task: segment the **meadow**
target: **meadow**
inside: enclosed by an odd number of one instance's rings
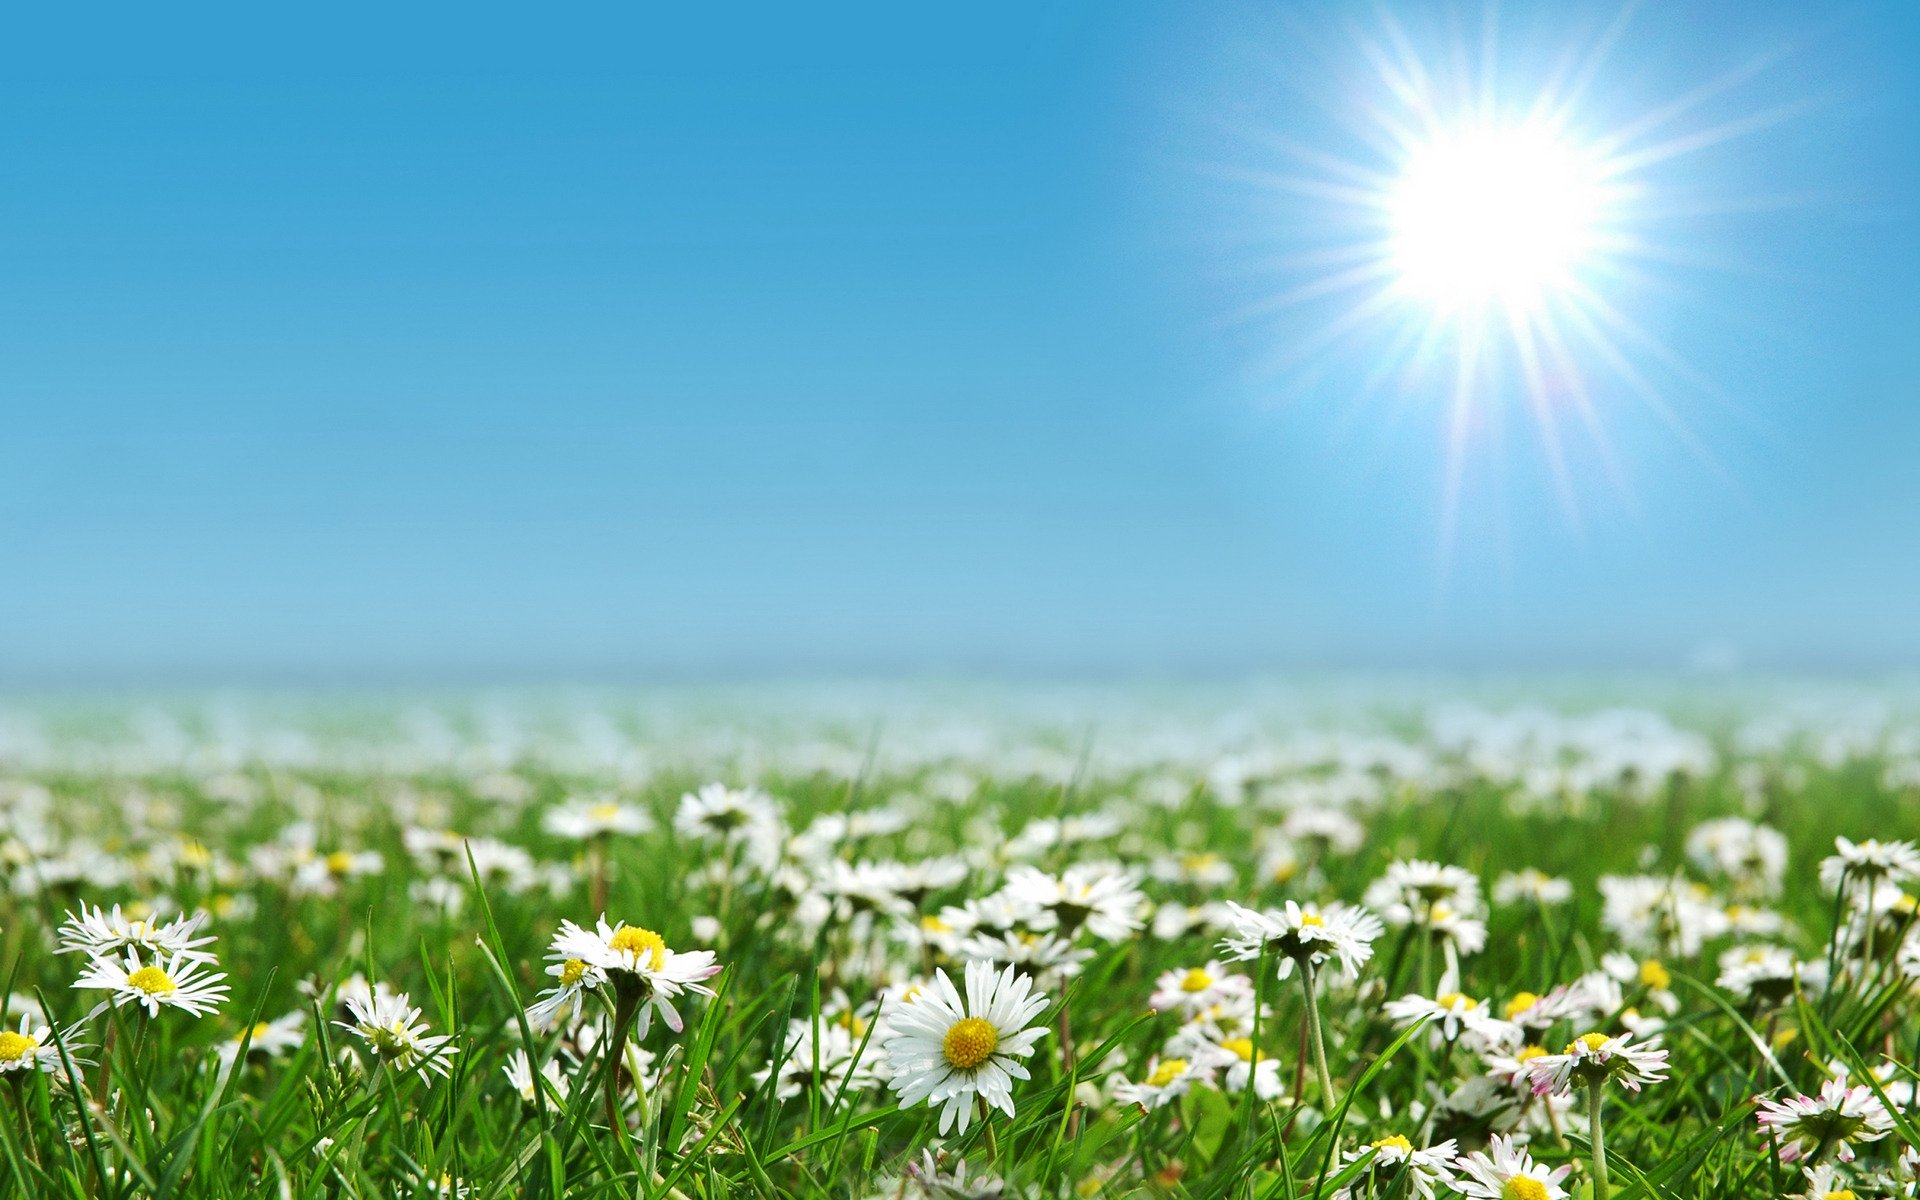
[[[18,702],[0,720],[1,1194],[40,1197],[874,1197],[1471,1197],[1513,1199],[1920,1196],[1919,936],[1920,712],[1899,696],[1772,691],[1712,697],[1477,699],[1431,690],[1399,698],[1253,693],[1211,696],[724,695]]]

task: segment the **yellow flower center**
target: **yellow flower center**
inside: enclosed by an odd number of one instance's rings
[[[1521,1013],[1528,1011],[1538,1003],[1541,998],[1536,994],[1531,992],[1523,991],[1518,993],[1509,1000],[1504,1007],[1504,1016],[1509,1020]]]
[[[1306,912],[1302,914],[1301,921],[1302,927],[1312,926],[1313,927],[1324,927],[1325,923],[1323,919],[1318,913],[1312,912]]]
[[[1841,1189],[1825,1192],[1822,1200],[1856,1200],[1856,1194],[1850,1189]]]
[[[189,866],[203,867],[212,863],[212,854],[205,845],[197,841],[189,839],[181,841],[180,850],[182,862]]]
[[[1146,1081],[1148,1086],[1158,1088],[1167,1086],[1187,1070],[1189,1063],[1183,1059],[1168,1059],[1162,1061]]]
[[[609,946],[614,951],[634,955],[638,962],[644,954],[645,965],[650,969],[657,970],[663,968],[666,950],[663,938],[653,931],[638,927],[622,925],[610,939]]]
[[[999,1036],[994,1026],[983,1018],[967,1017],[955,1022],[945,1035],[942,1045],[943,1056],[951,1067],[961,1070],[970,1070],[985,1062],[998,1046]]]
[[[1195,967],[1188,970],[1184,975],[1180,983],[1180,987],[1184,992],[1193,993],[1202,991],[1212,986],[1214,981],[1209,973],[1203,969]]]
[[[163,995],[177,991],[177,983],[158,966],[143,966],[128,975],[127,984],[149,995]]]
[[[601,803],[590,807],[589,814],[593,820],[605,822],[613,820],[619,816],[620,810],[619,805],[612,803]]]
[[[1405,1154],[1410,1154],[1412,1150],[1412,1145],[1408,1138],[1403,1135],[1393,1135],[1370,1143],[1370,1148],[1377,1150],[1396,1149]]]
[[[340,849],[326,855],[324,861],[329,873],[336,876],[344,876],[351,870],[353,863],[353,855]]]
[[[1671,976],[1667,969],[1658,961],[1649,959],[1640,964],[1639,981],[1646,987],[1657,990],[1667,990],[1671,984]]]
[[[864,1038],[868,1027],[868,1021],[850,1010],[841,1014],[834,1020],[834,1024],[849,1031],[854,1038]]]
[[[1458,992],[1450,992],[1437,997],[1437,1003],[1444,1008],[1471,1012],[1479,1007],[1479,1002]]]
[[[1546,1055],[1547,1051],[1544,1047],[1536,1044],[1530,1044],[1523,1048],[1516,1057],[1516,1061],[1524,1063]]]
[[[1182,857],[1181,862],[1185,870],[1192,871],[1200,871],[1211,867],[1219,861],[1219,855],[1211,853],[1191,853]]]
[[[0,1031],[0,1062],[12,1063],[25,1061],[39,1046],[38,1040],[28,1035],[9,1030]]]
[[[584,976],[586,971],[586,965],[584,961],[579,959],[569,959],[564,962],[559,978],[560,986],[569,987],[577,985]]]
[[[950,932],[952,927],[938,916],[928,915],[921,918],[920,923],[922,930],[929,933],[939,933]]]
[[[255,1024],[251,1029],[251,1038],[256,1041],[265,1036],[269,1033],[269,1025],[263,1022]],[[232,1041],[237,1044],[248,1039],[249,1033],[246,1029],[234,1035]]]
[[[1254,1049],[1250,1038],[1233,1038],[1220,1042],[1221,1047],[1232,1052],[1243,1062],[1252,1062],[1254,1057]]]
[[[1501,1190],[1501,1200],[1547,1200],[1549,1194],[1544,1184],[1536,1179],[1524,1176],[1514,1176],[1506,1181]]]
[[[1563,1053],[1573,1055],[1580,1053],[1583,1046],[1588,1054],[1596,1054],[1609,1039],[1608,1035],[1598,1032],[1589,1032],[1569,1043]]]

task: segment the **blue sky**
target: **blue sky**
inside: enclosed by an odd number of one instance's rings
[[[1920,661],[1920,204],[1920,17],[1910,5],[1676,4],[1637,11],[1597,73],[1580,120],[1609,129],[1758,59],[1763,62],[1678,122],[1698,132],[1792,111],[1659,166],[1646,226],[1681,259],[1639,273],[1616,296],[1706,384],[1669,389],[1710,466],[1616,381],[1592,384],[1627,487],[1574,455],[1576,511],[1559,502],[1525,420],[1474,437],[1451,539],[1443,534],[1445,395],[1355,399],[1384,344],[1363,338],[1288,360],[1329,317],[1325,306],[1259,307],[1291,286],[1274,247],[1315,241],[1339,216],[1263,188],[1282,143],[1353,156],[1352,114],[1370,100],[1357,45],[1395,21],[1426,56],[1479,36],[1479,5],[1441,21],[1432,5],[1247,7],[1089,3],[968,7],[744,5],[701,13],[359,8],[9,15],[0,69],[0,668],[17,680],[485,678],[900,671],[1217,672],[1296,666],[1679,666],[1707,649],[1757,666],[1874,668]],[[1591,42],[1619,7],[1570,3],[1502,15],[1502,77],[1523,93],[1552,52]]]

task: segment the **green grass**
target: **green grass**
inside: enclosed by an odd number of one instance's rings
[[[1111,1101],[1112,1073],[1138,1080],[1178,1022],[1146,1008],[1158,974],[1218,957],[1217,934],[1096,942],[1077,979],[1050,988],[1049,1026],[1010,1117],[996,1113],[961,1136],[938,1139],[936,1109],[898,1110],[891,1092],[829,1084],[783,1102],[751,1078],[784,1050],[789,1020],[818,1025],[837,988],[858,1005],[876,996],[883,974],[922,975],[918,944],[836,921],[811,931],[793,913],[795,898],[758,869],[715,880],[713,848],[673,832],[675,803],[709,776],[679,769],[636,785],[560,769],[533,752],[506,766],[527,788],[519,802],[497,800],[499,767],[364,770],[345,760],[119,772],[51,760],[8,776],[5,857],[15,886],[0,892],[0,978],[9,993],[37,997],[87,1062],[58,1073],[6,1075],[0,1193],[39,1197],[374,1197],[435,1195],[444,1177],[479,1197],[854,1197],[934,1194],[903,1186],[900,1172],[931,1146],[1026,1195],[1307,1198],[1367,1177],[1342,1155],[1392,1134],[1438,1141],[1424,1117],[1435,1097],[1478,1069],[1472,1057],[1384,1019],[1383,1002],[1434,986],[1441,963],[1389,929],[1356,984],[1325,990],[1329,1063],[1342,1103],[1326,1113],[1303,1051],[1301,986],[1265,975],[1258,1044],[1279,1062],[1289,1095],[1271,1103],[1203,1087],[1152,1113]],[[1281,818],[1270,802],[1221,803],[1192,764],[1153,770],[1088,768],[1064,787],[991,760],[971,798],[914,803],[908,828],[840,847],[847,860],[971,855],[967,878],[924,899],[928,915],[999,887],[991,829],[1010,835],[1035,817],[1109,810],[1124,819],[1120,835],[1035,860],[1044,869],[1112,859],[1142,873],[1168,854],[1215,852],[1234,868],[1234,883],[1210,887],[1143,879],[1152,902],[1358,900],[1392,860],[1416,857],[1460,865],[1483,877],[1531,865],[1574,884],[1566,908],[1492,907],[1486,950],[1462,959],[1460,991],[1492,1002],[1574,980],[1617,944],[1599,921],[1599,877],[1685,870],[1724,897],[1725,886],[1684,861],[1685,833],[1705,818],[1738,813],[1782,831],[1791,849],[1782,894],[1766,901],[1791,927],[1769,939],[1715,938],[1691,956],[1657,950],[1679,1003],[1663,1031],[1672,1076],[1636,1095],[1614,1090],[1605,1109],[1614,1196],[1700,1200],[1799,1193],[1799,1169],[1778,1160],[1753,1121],[1755,1096],[1816,1091],[1836,1061],[1863,1072],[1891,1058],[1885,1090],[1912,1079],[1920,1038],[1911,980],[1897,970],[1851,970],[1843,947],[1835,989],[1763,1007],[1716,987],[1716,954],[1739,941],[1777,941],[1808,961],[1829,957],[1836,902],[1814,878],[1836,835],[1893,837],[1920,829],[1920,798],[1883,787],[1880,758],[1829,767],[1786,754],[1745,761],[1725,746],[1712,773],[1594,791],[1580,811],[1514,811],[1510,787],[1460,772],[1386,786],[1355,854],[1312,856],[1289,882],[1257,880],[1258,846]],[[724,968],[713,1000],[684,999],[685,1033],[655,1025],[644,1041],[660,1077],[643,1101],[619,1078],[624,1132],[609,1128],[601,1048],[562,1057],[571,1092],[522,1103],[501,1071],[515,1049],[545,1063],[557,1044],[522,1015],[543,987],[546,944],[561,918],[592,923],[592,870],[584,846],[542,832],[541,813],[568,796],[612,789],[652,814],[657,831],[606,844],[607,915],[659,931],[676,950],[715,949]],[[122,1008],[88,1019],[98,995],[72,989],[82,961],[54,952],[52,932],[72,904],[151,903],[163,897],[179,908],[207,907],[232,996],[210,1017]],[[368,1067],[356,1037],[338,1026],[330,990],[356,972],[409,993],[433,1031],[456,1037],[448,1078]],[[937,761],[837,774],[750,773],[715,759],[711,776],[763,787],[795,830],[821,814],[885,809],[953,768]],[[346,881],[337,897],[292,895],[283,871],[251,869],[248,855],[302,817],[314,821],[318,848],[378,851],[385,869]],[[422,867],[401,842],[410,825],[502,840],[567,876],[520,892],[480,878],[465,860]],[[81,838],[128,867],[118,884],[31,886],[37,860]],[[298,1008],[308,1034],[295,1052],[219,1071],[218,1045]],[[1863,1199],[1915,1133],[1912,1115],[1899,1111],[1893,1136],[1861,1147],[1851,1184]],[[1531,1145],[1542,1162],[1577,1164],[1567,1187],[1588,1186],[1583,1116]],[[458,896],[457,911],[434,911],[412,894],[428,878]],[[1785,784],[1755,791],[1736,785],[1736,768],[1751,762]],[[1149,802],[1173,775],[1188,794],[1176,805]],[[1389,1171],[1370,1195],[1410,1194]],[[164,853],[185,838],[210,855]],[[1585,1029],[1552,1029],[1550,1050]]]

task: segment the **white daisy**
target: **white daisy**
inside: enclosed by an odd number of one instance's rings
[[[346,1001],[351,1019],[336,1024],[362,1037],[377,1060],[398,1070],[417,1069],[447,1076],[451,1073],[450,1057],[458,1051],[451,1037],[430,1035],[422,1022],[420,1009],[411,1006],[407,993],[374,993],[367,996],[353,996]]]
[[[1851,1162],[1855,1156],[1851,1143],[1877,1141],[1893,1130],[1894,1120],[1870,1086],[1864,1084],[1849,1086],[1845,1079],[1828,1079],[1817,1096],[1800,1095],[1780,1101],[1762,1100],[1755,1116],[1759,1126],[1780,1140],[1779,1159],[1790,1162],[1823,1149],[1832,1150],[1840,1162]]]
[[[551,944],[548,958],[563,967],[563,988],[565,964],[576,961],[602,972],[615,989],[616,999],[637,1003],[635,1036],[644,1038],[650,1028],[652,1012],[657,1011],[669,1028],[679,1034],[685,1026],[671,999],[686,990],[710,996],[714,992],[701,984],[720,972],[712,951],[677,952],[667,947],[660,935],[645,928],[624,924],[610,925],[602,915],[593,930],[587,930],[570,921],[563,921]]]
[[[539,1101],[535,1091],[535,1077],[525,1050],[521,1049],[513,1052],[502,1070],[525,1106],[535,1107]],[[542,1089],[550,1102],[564,1103],[570,1092],[570,1083],[557,1060],[547,1059],[539,1073]]]
[[[873,1030],[870,1038],[868,1021],[849,1011],[817,1024],[804,1018],[790,1020],[787,1038],[781,1048],[783,1057],[760,1068],[753,1076],[754,1083],[764,1086],[778,1068],[774,1094],[783,1101],[814,1090],[830,1100],[843,1090],[850,1094],[864,1093],[886,1083],[883,1056],[876,1041],[886,1036],[882,1030]]]
[[[1613,1078],[1630,1091],[1638,1091],[1643,1083],[1665,1080],[1668,1052],[1654,1043],[1634,1047],[1631,1033],[1613,1037],[1597,1032],[1590,1032],[1574,1039],[1560,1055],[1539,1055],[1527,1062],[1535,1094],[1564,1093],[1574,1084]]]
[[[1245,975],[1231,972],[1219,960],[1210,960],[1203,966],[1169,970],[1159,975],[1148,1005],[1157,1012],[1173,1011],[1188,1017],[1203,1013],[1218,1005],[1243,996],[1250,999],[1253,993],[1253,981]]]
[[[1402,1029],[1424,1019],[1434,1044],[1462,1040],[1472,1049],[1514,1048],[1522,1043],[1521,1029],[1516,1023],[1494,1016],[1485,1002],[1458,992],[1446,992],[1435,999],[1413,994],[1385,1004],[1382,1010]]]
[[[60,1069],[59,1050],[49,1027],[37,1022],[32,1014],[22,1013],[17,1030],[0,1027],[0,1075],[37,1070],[51,1075]]]
[[[579,958],[567,958],[551,962],[544,971],[556,980],[555,986],[543,992],[533,1005],[527,1006],[526,1015],[532,1027],[543,1031],[550,1029],[571,1009],[583,1003],[586,995],[607,983],[606,971]]]
[[[1885,880],[1900,882],[1920,876],[1920,851],[1913,843],[1905,841],[1881,842],[1874,838],[1856,843],[1843,836],[1835,838],[1836,853],[1820,862],[1819,879],[1829,891],[1838,888],[1843,878],[1874,881]]]
[[[1512,1139],[1495,1134],[1491,1139],[1489,1152],[1474,1152],[1458,1157],[1454,1164],[1464,1177],[1453,1180],[1453,1186],[1471,1200],[1567,1200],[1568,1193],[1560,1182],[1573,1170],[1570,1163],[1551,1169],[1534,1161],[1526,1150]]]
[[[1573,890],[1571,883],[1565,879],[1549,876],[1535,868],[1528,867],[1516,872],[1504,873],[1496,879],[1492,893],[1495,904],[1510,905],[1526,902],[1547,906],[1558,906],[1572,900]]]
[[[1277,962],[1279,978],[1289,978],[1296,961],[1307,961],[1316,966],[1331,959],[1338,961],[1343,973],[1351,979],[1372,955],[1372,942],[1383,931],[1379,919],[1365,909],[1334,902],[1322,908],[1304,907],[1289,899],[1283,909],[1258,912],[1227,901],[1230,936],[1220,944],[1231,960],[1248,961],[1259,959],[1264,947]]]
[[[250,1030],[243,1029],[221,1044],[218,1053],[223,1066],[232,1064],[238,1056],[244,1040],[250,1057],[278,1058],[298,1048],[303,1044],[305,1037],[304,1029],[305,1013],[298,1009],[273,1021],[256,1023]]]
[[[195,937],[207,918],[205,911],[178,917],[162,925],[149,918],[127,916],[118,903],[110,911],[100,907],[90,909],[82,902],[77,915],[70,911],[59,930],[57,950],[62,953],[81,952],[95,958],[117,956],[122,950],[135,949],[150,958],[175,957],[188,961],[213,962],[216,956],[201,949],[215,940],[212,936]]]
[[[1049,913],[1064,935],[1071,937],[1083,927],[1096,938],[1110,942],[1123,941],[1142,928],[1145,899],[1132,876],[1120,871],[1086,866],[1071,867],[1056,877],[1026,866],[1016,866],[1008,871],[1004,890],[1021,902]]]
[[[134,1003],[144,1008],[150,1016],[157,1016],[161,1007],[174,1007],[196,1016],[208,1014],[224,1002],[230,989],[219,982],[227,977],[224,972],[206,972],[210,960],[179,955],[154,958],[151,963],[142,963],[138,949],[128,949],[124,961],[109,957],[94,958],[72,987],[110,991],[109,1001],[115,1008]]]
[[[557,837],[582,841],[601,836],[619,835],[630,836],[643,834],[651,830],[652,822],[646,811],[611,796],[573,797],[542,815],[541,825],[544,831]]]
[[[900,1093],[900,1106],[943,1105],[939,1131],[943,1137],[956,1125],[963,1133],[971,1121],[975,1097],[1011,1116],[1014,1112],[1012,1082],[1030,1075],[1018,1060],[1028,1057],[1048,1029],[1028,1023],[1048,1005],[1046,996],[1033,994],[1032,981],[1009,966],[997,976],[991,964],[976,961],[966,966],[964,1002],[944,971],[937,972],[933,984],[889,1011],[891,1035],[885,1046],[895,1090]]]
[[[1237,1094],[1246,1090],[1250,1081],[1257,1098],[1263,1101],[1276,1099],[1284,1093],[1286,1086],[1280,1075],[1280,1063],[1262,1051],[1257,1051],[1249,1037],[1233,1037],[1219,1041],[1216,1045],[1218,1065],[1224,1067],[1220,1079],[1220,1085],[1224,1091]]]
[[[1428,923],[1428,914],[1438,908],[1471,917],[1482,912],[1479,880],[1474,874],[1460,867],[1423,860],[1402,860],[1390,864],[1381,878],[1370,885],[1365,894],[1366,904],[1381,912],[1389,925],[1400,926],[1415,922]]]
[[[1794,995],[1797,985],[1813,995],[1825,989],[1826,963],[1815,961],[1802,963],[1789,951],[1771,944],[1730,948],[1718,958],[1720,972],[1715,982],[1741,1000],[1773,1004],[1782,1003]]]
[[[1144,1078],[1138,1082],[1124,1081],[1112,1088],[1112,1098],[1120,1104],[1137,1104],[1149,1111],[1162,1107],[1183,1095],[1197,1082],[1207,1082],[1218,1065],[1218,1059],[1190,1059],[1173,1057],[1155,1058],[1149,1060]]]
[[[1368,1159],[1368,1165],[1354,1180],[1334,1193],[1335,1200],[1353,1200],[1357,1197],[1394,1194],[1391,1189],[1400,1189],[1400,1193],[1432,1200],[1437,1185],[1454,1183],[1451,1165],[1457,1144],[1451,1139],[1423,1149],[1415,1149],[1409,1139],[1402,1135],[1393,1135],[1345,1152],[1342,1160],[1348,1164]]]
[[[728,840],[743,836],[755,829],[777,827],[780,821],[779,812],[771,797],[755,789],[732,789],[718,782],[705,785],[696,792],[683,794],[673,822],[676,831],[690,838]]]

